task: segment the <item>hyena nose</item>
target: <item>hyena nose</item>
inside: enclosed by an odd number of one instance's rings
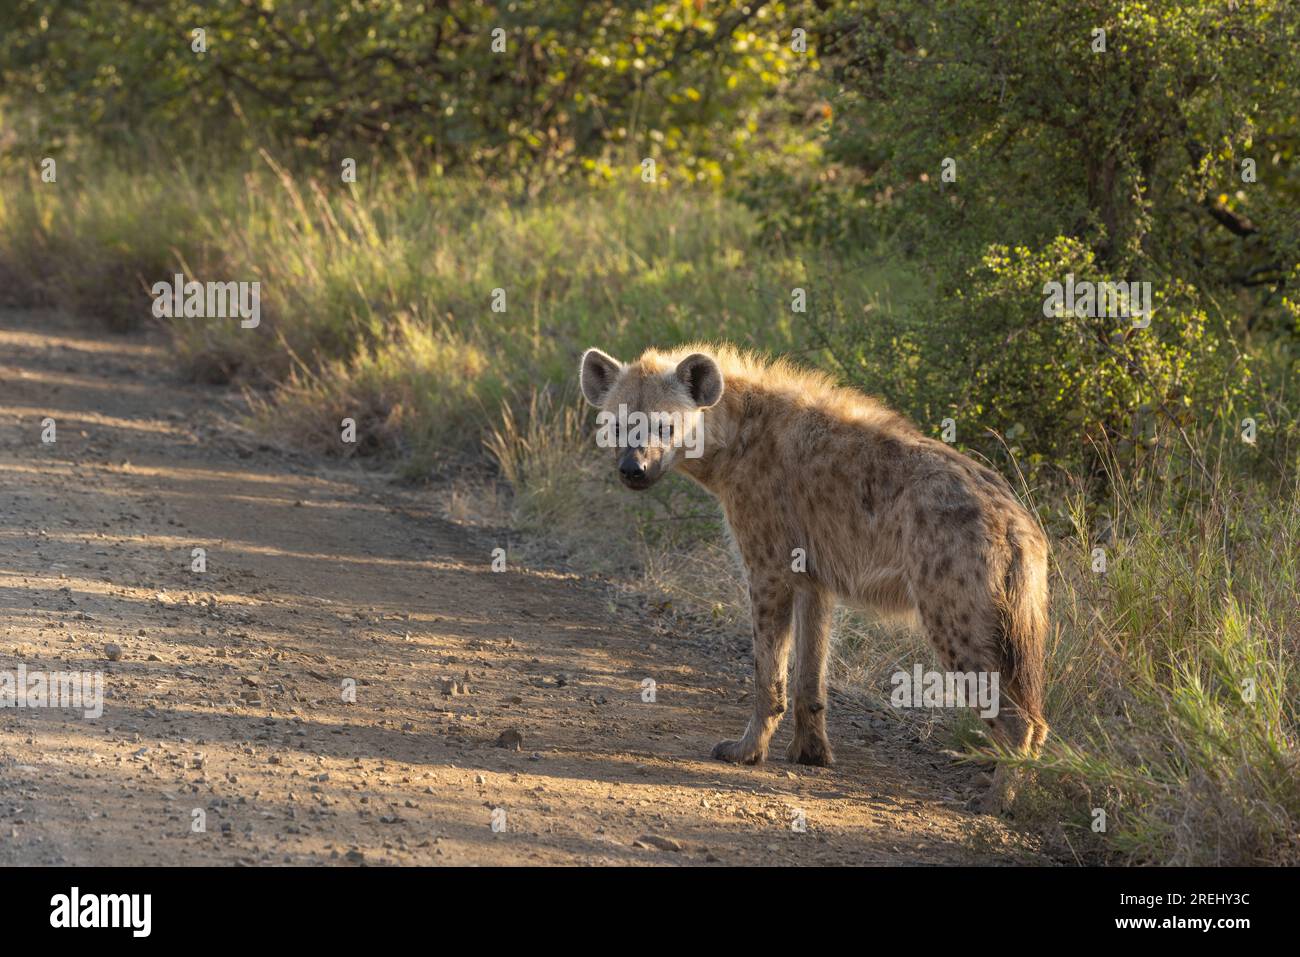
[[[620,461],[619,470],[621,474],[625,479],[633,481],[644,479],[646,476],[646,470],[643,464],[639,462],[632,456],[626,456]]]

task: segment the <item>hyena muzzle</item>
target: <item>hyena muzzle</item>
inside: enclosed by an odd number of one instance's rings
[[[885,613],[915,615],[947,671],[998,676],[997,714],[985,718],[994,742],[1017,754],[1033,753],[1049,730],[1043,716],[1044,648],[1047,625],[1047,541],[1002,476],[921,432],[874,399],[783,361],[769,361],[723,346],[692,346],[670,352],[648,351],[633,363],[622,363],[596,349],[587,350],[581,361],[580,382],[584,397],[600,410],[600,442],[613,448],[620,480],[631,489],[647,489],[671,469],[685,473],[717,496],[747,573],[753,626],[755,679],[754,711],[741,738],[718,743],[713,756],[742,764],[762,761],[787,704],[787,661],[792,643],[797,654],[793,690],[795,728],[788,759],[804,764],[829,765],[834,758],[826,731],[826,670],[832,614],[836,600]],[[1000,764],[981,807],[998,810],[1010,796],[1009,773]]]

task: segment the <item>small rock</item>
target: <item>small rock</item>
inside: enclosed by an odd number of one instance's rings
[[[109,643],[104,646],[105,656],[111,661],[119,661],[122,657],[123,652],[121,646],[115,643]]]

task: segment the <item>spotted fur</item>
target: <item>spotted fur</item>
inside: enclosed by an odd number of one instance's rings
[[[924,435],[905,418],[858,391],[838,386],[823,374],[722,346],[697,344],[670,351],[650,350],[627,365],[593,349],[583,356],[580,379],[586,399],[603,410],[673,411],[703,438],[697,458],[661,438],[614,453],[626,485],[646,488],[675,468],[717,496],[747,572],[754,637],[755,688],[753,713],[742,737],[717,744],[715,758],[753,764],[766,758],[771,737],[787,707],[787,659],[793,643],[797,662],[792,686],[795,732],[787,757],[794,762],[827,766],[834,758],[826,731],[826,667],[832,612],[837,601],[918,620],[947,671],[998,672],[1002,699],[989,728],[994,739],[1014,751],[1029,752],[1040,746],[1049,728],[1043,717],[1044,644],[1047,627],[1047,541],[1038,525],[999,473]],[[984,806],[999,808],[1009,795],[1009,779],[1000,768]],[[796,572],[795,549],[804,549],[806,570]]]

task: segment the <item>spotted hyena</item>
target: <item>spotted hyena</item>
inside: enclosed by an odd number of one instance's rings
[[[741,738],[719,742],[712,752],[717,759],[747,763],[762,762],[787,704],[787,657],[793,639],[797,663],[793,689],[795,729],[787,757],[798,763],[828,766],[834,759],[826,731],[826,668],[831,617],[836,600],[886,613],[916,615],[947,670],[999,676],[998,714],[987,719],[994,740],[1024,753],[1039,747],[1049,728],[1042,715],[1044,639],[1047,626],[1046,539],[1002,476],[928,436],[874,399],[784,361],[770,361],[726,347],[694,346],[667,352],[649,350],[633,363],[623,363],[594,348],[581,357],[580,382],[584,397],[603,412],[598,418],[605,445],[613,446],[620,480],[631,489],[647,489],[671,469],[682,471],[718,497],[747,572],[754,639],[755,688],[753,713]],[[983,806],[995,809],[1006,796],[1005,772],[1000,768]]]

